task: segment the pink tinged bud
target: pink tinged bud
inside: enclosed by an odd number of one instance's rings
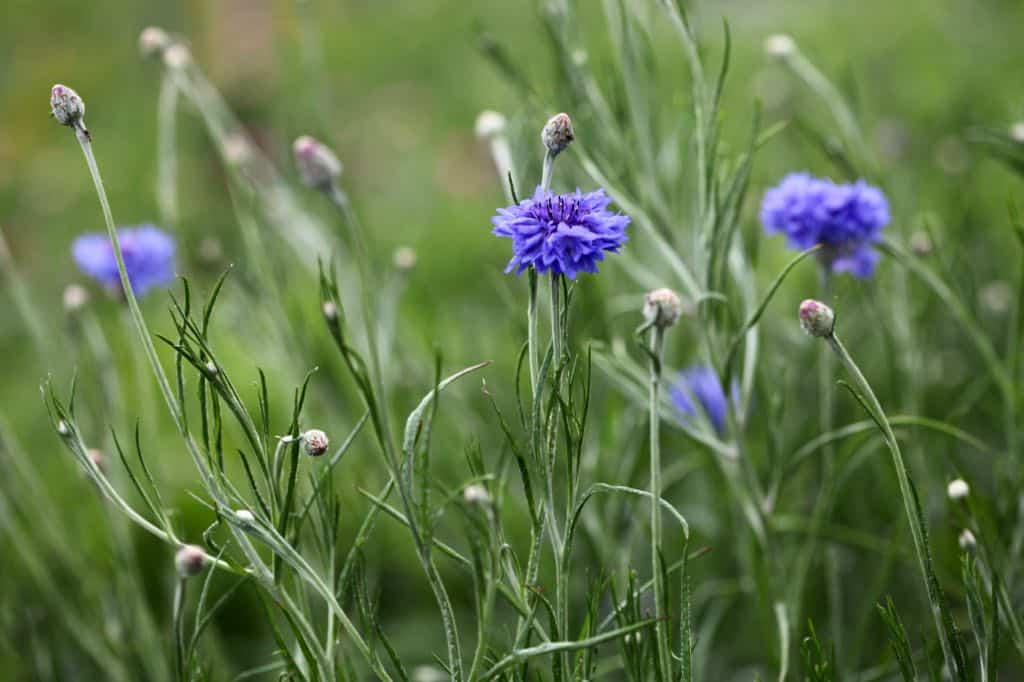
[[[834,328],[835,318],[833,310],[822,302],[811,299],[807,299],[800,304],[799,313],[800,324],[804,331],[812,336],[823,338],[831,336]]]
[[[207,559],[206,554],[202,548],[195,545],[182,545],[178,550],[175,556],[175,566],[178,573],[182,578],[186,578],[193,577],[201,573],[205,565]]]
[[[678,320],[682,311],[682,303],[678,295],[672,290],[665,288],[660,288],[645,294],[643,309],[643,313],[646,323],[664,329],[674,325]]]
[[[544,127],[542,133],[541,138],[544,145],[553,157],[565,150],[575,138],[571,120],[567,113],[559,113],[550,119]]]
[[[91,449],[86,453],[90,461],[101,473],[105,473],[105,459],[102,451],[95,449]]]
[[[75,91],[68,87],[57,83],[52,87],[50,99],[52,115],[59,124],[85,131],[83,120],[85,109],[83,100]]]
[[[309,455],[314,457],[322,455],[329,448],[329,439],[326,433],[321,430],[316,429],[312,429],[302,433],[301,438],[305,452]]]
[[[293,151],[297,168],[299,172],[301,181],[307,186],[319,189],[327,189],[341,175],[343,168],[342,164],[333,151],[326,146],[310,136],[301,136],[293,142]]]

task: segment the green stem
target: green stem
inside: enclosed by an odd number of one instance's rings
[[[660,671],[659,678],[663,680],[671,679],[671,666],[669,656],[669,642],[665,608],[665,587],[662,569],[662,552],[661,548],[662,528],[661,508],[660,504],[662,489],[660,451],[660,430],[659,419],[660,391],[663,351],[664,328],[656,324],[651,330],[649,412],[650,434],[650,487],[651,503],[650,514],[652,579],[654,586],[656,644],[658,664]]]
[[[531,384],[531,398],[537,395],[537,390],[539,378],[538,332],[537,328],[538,320],[538,274],[535,269],[531,267],[528,272],[528,308],[527,312],[528,318],[528,358]]]

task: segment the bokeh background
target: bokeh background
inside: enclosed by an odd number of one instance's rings
[[[66,285],[83,281],[71,259],[69,243],[80,232],[102,230],[101,214],[77,144],[47,114],[50,85],[63,82],[81,93],[116,220],[125,225],[160,221],[156,200],[156,106],[162,66],[139,57],[138,32],[151,24],[180,35],[251,135],[298,192],[289,144],[307,132],[331,144],[345,164],[345,184],[373,240],[374,258],[385,268],[397,246],[411,246],[419,256],[401,300],[399,341],[410,394],[397,399],[411,405],[431,382],[430,351],[440,345],[449,369],[487,358],[496,361],[488,380],[507,383],[520,344],[522,288],[501,273],[509,247],[489,235],[489,217],[504,198],[485,147],[474,138],[473,121],[481,109],[501,110],[511,119],[517,159],[538,164],[536,135],[544,119],[480,52],[482,32],[500,40],[552,112],[559,110],[559,82],[534,3],[469,0],[232,0],[177,2],[10,0],[0,8],[0,227],[54,347],[46,354],[30,339],[5,285],[0,292],[0,414],[24,453],[46,482],[50,498],[36,511],[67,523],[69,556],[79,555],[98,572],[117,570],[116,560],[104,561],[103,507],[53,433],[37,388],[49,377],[65,393],[77,367],[82,401],[88,402],[96,369],[80,366],[60,300]],[[1020,187],[1012,174],[967,141],[974,127],[1006,130],[1024,114],[1023,54],[1017,48],[1024,4],[1010,0],[861,0],[760,0],[687,3],[712,63],[721,54],[721,19],[728,19],[733,34],[733,63],[723,107],[729,146],[741,147],[755,99],[762,100],[766,124],[798,118],[827,129],[827,111],[763,53],[763,40],[784,31],[850,96],[876,156],[895,213],[891,232],[906,239],[925,227],[934,238],[934,262],[961,291],[988,332],[1001,339],[1018,255],[1006,219],[1006,202]],[[199,117],[185,104],[177,125],[181,171],[178,270],[204,292],[230,263],[237,268],[229,286],[252,290],[224,169]],[[193,473],[158,403],[118,303],[88,284],[125,381],[128,406],[116,414],[91,414],[98,435],[104,422],[125,434],[140,418],[165,491],[188,527],[202,531],[204,516],[187,495]],[[977,361],[951,327],[936,324],[936,345],[923,367],[930,378],[914,398],[917,409],[981,433],[992,420],[983,405],[958,415],[949,404],[965,392],[987,390],[976,382]],[[26,680],[36,668],[16,662],[27,650],[44,657],[59,621],[26,572],[1,570],[2,622],[21,633],[0,645],[5,669]],[[427,663],[441,641],[414,562],[380,562],[386,618],[398,642]],[[241,306],[226,314],[222,336],[226,365],[264,366],[286,396],[298,366],[330,365],[326,338],[292,349],[252,335]],[[903,404],[898,363],[890,357],[876,311],[904,293],[847,281],[839,287],[859,323],[849,334],[869,348],[865,359],[890,403]],[[833,174],[835,169],[812,136],[791,124],[757,158],[743,230],[757,235],[756,208],[763,190],[791,169]],[[307,263],[280,271],[298,333],[318,334],[316,285]],[[260,637],[258,606],[244,600],[221,621],[227,660],[241,660]],[[686,107],[685,69],[670,33],[656,30],[659,75],[666,102]],[[150,568],[145,593],[158,613],[166,613],[169,550],[140,536],[138,561]],[[577,333],[583,338],[627,338],[637,319],[626,307],[591,318],[584,312]],[[326,387],[310,410],[340,434],[359,414]],[[602,68],[615,68],[595,0],[580,0],[578,7],[594,6],[587,57]],[[583,296],[593,299],[640,294],[609,262],[610,276]],[[759,280],[769,281],[790,256],[772,239],[760,247]],[[487,412],[468,388],[450,406],[467,411],[470,428]],[[154,294],[143,305],[153,327],[167,331],[166,301]],[[785,285],[783,300],[792,301],[815,280],[808,270]],[[308,209],[329,224],[331,212],[314,193],[299,192]],[[940,523],[937,535],[955,573],[954,532]],[[845,517],[875,516],[872,498],[848,502]],[[409,558],[394,527],[377,548]],[[346,495],[372,475],[373,462],[359,462]],[[950,466],[922,457],[923,462],[940,484]],[[901,521],[898,511],[872,520],[874,532]],[[19,552],[12,535],[0,533],[5,557]],[[458,467],[461,444],[439,457]],[[801,369],[775,357],[780,373],[799,374]],[[656,23],[655,3],[635,2]],[[54,561],[57,584],[73,576]],[[602,135],[600,130],[578,129],[580,138]]]

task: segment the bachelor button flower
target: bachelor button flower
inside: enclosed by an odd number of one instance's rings
[[[711,367],[699,365],[680,371],[677,383],[670,389],[670,398],[676,409],[686,417],[693,417],[697,415],[698,405],[706,415],[720,436],[724,433],[729,403],[719,377]],[[734,401],[736,391],[734,386]]]
[[[880,240],[880,232],[890,220],[889,204],[881,191],[863,181],[838,185],[827,179],[816,178],[806,173],[794,173],[786,176],[779,185],[767,191],[762,202],[760,218],[767,233],[784,233],[791,248],[803,250],[820,243],[824,246],[822,257],[833,272],[848,272],[859,278],[869,277],[873,272],[879,256],[871,246]]]
[[[625,229],[630,223],[630,217],[607,210],[611,200],[601,189],[585,194],[578,189],[574,194],[555,195],[538,187],[533,196],[515,205],[499,209],[497,215],[492,218],[493,234],[512,239],[513,256],[505,271],[520,273],[532,266],[541,273],[563,274],[574,280],[578,272],[597,272],[597,263],[603,259],[606,252],[616,253],[627,239]]]
[[[135,294],[141,296],[152,288],[167,285],[174,279],[175,242],[171,236],[152,225],[147,224],[132,228],[122,228],[117,231],[128,276]],[[90,233],[79,236],[72,245],[72,254],[80,270],[98,281],[110,290],[120,291],[121,287],[116,260],[112,246],[106,234]]]

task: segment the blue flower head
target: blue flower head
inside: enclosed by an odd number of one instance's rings
[[[512,206],[499,209],[497,215],[492,218],[493,234],[512,239],[513,255],[505,271],[510,272],[515,269],[517,275],[532,266],[540,273],[563,274],[574,280],[578,272],[598,272],[597,263],[603,259],[606,252],[616,253],[627,239],[624,229],[630,224],[630,218],[620,213],[613,213],[607,208],[611,201],[601,189],[585,194],[578,190],[572,194],[555,195],[538,187],[532,197]]]
[[[118,236],[128,276],[134,292],[140,296],[152,288],[164,286],[172,282],[175,276],[174,269],[175,243],[170,235],[152,225],[147,224],[136,227],[118,229]],[[72,246],[72,255],[80,270],[111,290],[120,291],[121,287],[117,265],[112,245],[105,233],[89,233],[77,237]]]
[[[793,173],[784,177],[778,185],[766,192],[761,205],[760,219],[767,233],[784,233],[791,248],[803,250],[820,243],[825,247],[822,253],[825,261],[833,272],[848,272],[859,278],[872,276],[879,254],[871,247],[881,239],[881,230],[891,221],[888,203],[882,192],[862,180],[847,184],[837,184],[827,179],[816,178],[806,173]]]
[[[719,435],[724,433],[729,402],[717,373],[711,367],[704,365],[696,365],[681,371],[676,382],[670,390],[670,399],[678,411],[688,418],[696,417],[699,405]],[[736,387],[734,386],[733,402],[736,400]]]

